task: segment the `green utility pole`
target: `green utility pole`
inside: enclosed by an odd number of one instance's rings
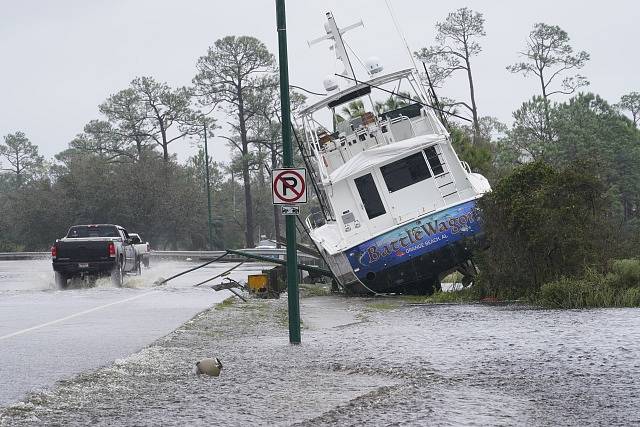
[[[290,107],[287,47],[285,0],[276,0],[277,27],[279,48],[280,87],[281,97],[283,155],[284,168],[293,168],[293,153],[291,141],[291,130]],[[297,280],[297,262],[295,216],[285,215],[286,231],[287,275],[288,297],[289,336],[291,344],[300,344],[301,340],[300,333],[300,323],[299,292]]]
[[[211,200],[210,182],[209,163],[208,150],[207,135],[207,131],[206,120],[204,123],[204,138],[205,154],[206,176],[206,186],[208,206],[208,227],[209,237],[208,241],[209,245],[209,250],[213,250],[213,236],[212,223]]]

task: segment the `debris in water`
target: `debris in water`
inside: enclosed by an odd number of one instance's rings
[[[204,374],[217,377],[219,375],[223,365],[222,365],[221,361],[217,358],[212,359],[210,358],[205,358],[196,363],[196,372],[199,374]]]

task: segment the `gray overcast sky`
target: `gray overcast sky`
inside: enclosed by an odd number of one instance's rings
[[[232,2],[216,0],[109,0],[2,0],[0,22],[0,136],[22,129],[48,159],[63,150],[88,121],[98,117],[97,106],[110,95],[126,87],[135,76],[149,75],[175,86],[189,84],[195,72],[195,62],[215,40],[227,35],[250,35],[259,38],[277,55],[277,37],[275,29],[275,0],[237,0]],[[466,6],[484,14],[487,35],[481,42],[484,50],[473,62],[478,105],[481,115],[492,115],[508,123],[511,118],[511,112],[538,90],[535,81],[506,71],[505,66],[518,60],[517,51],[523,49],[527,35],[535,22],[558,25],[568,32],[575,50],[587,50],[592,58],[581,72],[592,82],[589,89],[616,103],[622,94],[640,90],[639,74],[640,60],[637,49],[637,27],[640,16],[640,2],[633,0],[586,1],[570,0],[539,0],[526,2],[509,0],[448,1],[392,0],[391,5],[413,51],[433,43],[435,23],[443,20],[450,11]],[[410,62],[383,0],[317,1],[289,0],[287,6],[290,82],[320,92],[324,76],[341,71],[326,43],[309,48],[306,42],[324,34],[325,11],[332,11],[339,25],[344,26],[362,19],[366,27],[347,32],[346,39],[362,59],[375,55],[380,57],[388,71],[406,67]],[[449,82],[440,94],[460,99],[468,94],[463,80]],[[220,138],[212,140],[214,156],[220,160],[228,159],[228,149]],[[187,143],[176,142],[169,147],[184,160],[195,149]]]

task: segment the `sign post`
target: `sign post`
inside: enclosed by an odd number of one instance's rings
[[[287,48],[285,0],[276,0],[277,29],[279,49],[279,61],[280,81],[283,149],[283,163],[285,168],[291,168],[293,164],[293,153],[291,141],[291,126]],[[285,216],[286,231],[287,275],[289,334],[290,344],[301,344],[300,329],[299,290],[297,280],[298,275],[297,264],[295,216]],[[286,176],[282,178],[283,185],[282,196],[290,195],[293,191],[290,186],[294,183],[286,180]],[[284,182],[289,182],[285,186]]]
[[[205,156],[206,178],[207,201],[208,203],[208,225],[209,237],[208,244],[209,250],[213,250],[213,239],[212,222],[211,199],[210,180],[209,163],[208,150],[207,135],[207,131],[206,120],[204,123],[204,138]]]

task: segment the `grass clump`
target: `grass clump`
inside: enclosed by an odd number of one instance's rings
[[[217,310],[223,310],[232,306],[235,304],[235,298],[236,297],[232,296],[227,298],[220,303],[215,306],[216,311]]]
[[[302,297],[326,296],[331,294],[330,287],[323,284],[300,284],[299,287]]]
[[[466,303],[480,300],[481,296],[478,292],[478,290],[472,286],[457,290],[442,292],[444,291],[438,291],[431,295],[425,296],[413,296],[409,295],[401,298],[408,303],[425,304],[424,303],[430,304],[447,303]]]
[[[426,302],[431,303],[461,303],[475,301],[479,301],[479,295],[473,287],[469,287],[461,289],[446,292],[438,291],[431,295],[426,298]]]

